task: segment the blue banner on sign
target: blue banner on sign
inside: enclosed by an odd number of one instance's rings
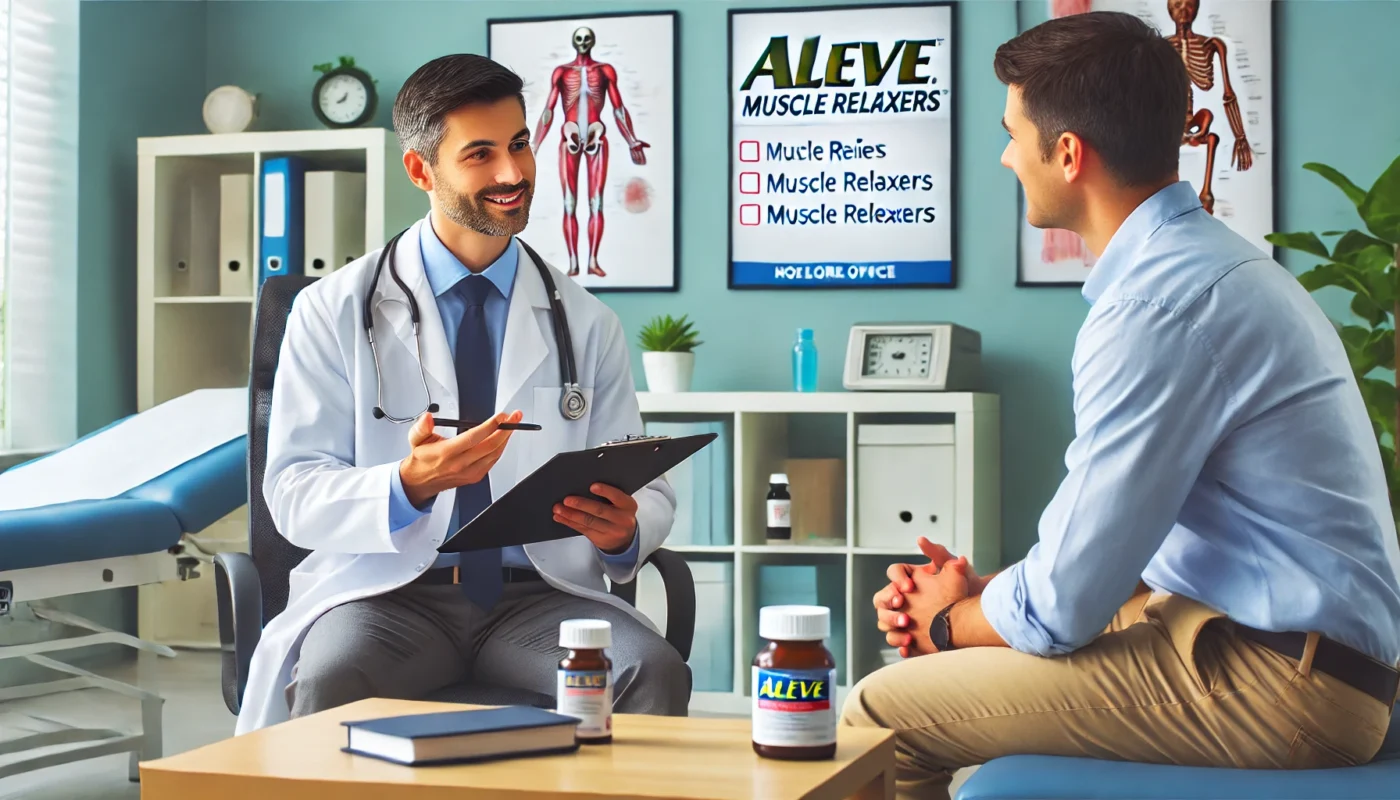
[[[952,285],[951,260],[921,261],[804,263],[800,264],[771,262],[732,262],[732,285],[738,287],[772,286],[777,287],[851,287],[927,285]]]

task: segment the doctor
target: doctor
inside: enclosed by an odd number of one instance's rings
[[[444,555],[436,549],[463,523],[557,452],[582,449],[642,431],[625,334],[610,309],[534,255],[513,236],[526,228],[536,171],[519,76],[480,55],[452,55],[426,63],[405,82],[392,110],[408,176],[430,199],[430,213],[389,244],[307,287],[297,297],[287,322],[271,409],[264,491],[273,521],[289,542],[313,552],[291,573],[288,606],[268,624],[254,653],[237,734],[367,697],[417,698],[466,679],[555,694],[560,621],[596,617],[612,622],[615,709],[620,712],[685,715],[690,691],[688,667],[642,614],[608,593],[603,578],[627,582],[670,532],[676,496],[662,479],[630,496],[601,484],[592,491],[607,502],[573,497],[554,507],[555,518],[582,535],[513,548]],[[432,426],[431,416],[487,421],[463,432]],[[501,430],[497,425],[524,419],[543,426],[538,432]],[[573,355],[578,392],[563,384]],[[558,287],[559,304],[552,304],[546,280]]]

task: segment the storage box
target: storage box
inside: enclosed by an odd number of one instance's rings
[[[956,467],[953,425],[889,425],[870,424],[859,426],[857,432],[856,500],[857,506],[856,547],[901,548],[916,552],[916,537],[923,536],[954,551]]]
[[[789,481],[789,491],[792,498],[791,520],[793,542],[808,539],[841,539],[843,545],[846,534],[846,463],[844,459],[788,459],[784,465]]]
[[[665,543],[671,546],[698,545],[728,545],[733,543],[732,522],[733,513],[732,496],[733,476],[731,459],[732,424],[727,421],[683,422],[650,421],[645,426],[646,435],[662,435],[676,438],[707,433],[717,433],[717,438],[707,446],[666,473],[667,480],[676,492],[677,504],[674,523]]]

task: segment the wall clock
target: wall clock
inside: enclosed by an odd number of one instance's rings
[[[313,86],[312,99],[313,111],[322,124],[330,128],[350,128],[364,125],[373,118],[377,105],[377,94],[374,80],[363,70],[355,66],[353,57],[340,56],[338,66],[327,63],[312,67],[323,74]]]

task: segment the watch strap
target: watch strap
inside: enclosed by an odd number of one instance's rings
[[[930,639],[939,652],[946,652],[956,649],[951,637],[951,628],[948,616],[956,601],[942,609],[934,618],[930,625]]]

